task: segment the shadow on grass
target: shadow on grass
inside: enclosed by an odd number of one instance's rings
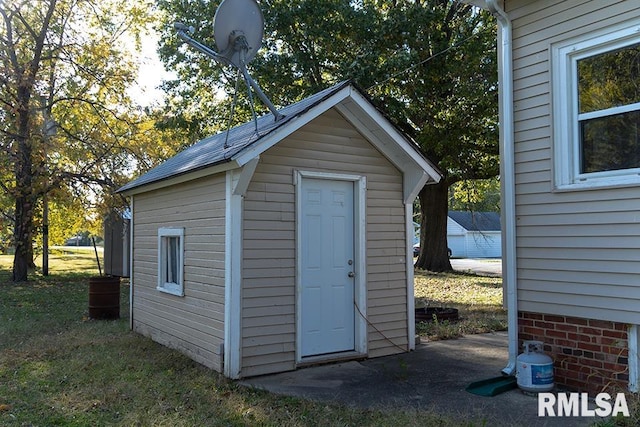
[[[458,272],[434,273],[422,271],[417,271],[415,275],[415,306],[419,308],[427,306],[458,308],[460,319],[454,322],[431,322],[417,325],[417,333],[429,339],[436,340],[456,338],[464,335],[500,331],[507,329],[507,317],[502,305],[502,281],[501,277],[483,276],[470,273]]]
[[[34,273],[28,283],[15,284],[10,282],[7,270],[3,269],[0,274],[0,426],[44,425],[87,426],[101,425],[124,426],[238,426],[253,425],[276,426],[397,426],[461,426],[460,420],[426,411],[366,410],[279,396],[242,387],[179,353],[128,330],[128,285],[121,286],[121,319],[112,321],[88,321],[88,279],[93,273],[75,272],[42,277]]]

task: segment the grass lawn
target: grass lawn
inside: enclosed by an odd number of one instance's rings
[[[456,322],[443,321],[439,322],[420,323],[416,329],[417,333],[431,340],[456,338],[466,334],[472,334],[498,331],[507,329],[507,313],[502,307],[502,279],[498,277],[488,277],[459,273],[432,273],[425,271],[415,271],[415,284],[416,308],[425,307],[445,307],[458,308],[460,320]]]
[[[169,349],[130,331],[128,321],[128,287],[125,282],[121,288],[121,319],[114,321],[94,321],[88,319],[88,277],[97,274],[97,266],[92,252],[50,256],[50,277],[33,274],[29,282],[17,285],[10,282],[11,256],[0,255],[0,426],[227,426],[231,425],[314,426],[457,426],[461,423],[450,416],[421,411],[373,411],[279,396],[243,387]]]

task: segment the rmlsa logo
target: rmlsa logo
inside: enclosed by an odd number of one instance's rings
[[[589,408],[589,399],[587,393],[558,393],[557,396],[552,393],[538,393],[538,416],[561,417],[592,417],[597,416],[602,417],[615,416],[621,414],[626,417],[629,417],[629,411],[624,393],[618,393],[612,403],[612,396],[607,393],[600,393],[596,396],[594,401],[596,408],[593,409]]]

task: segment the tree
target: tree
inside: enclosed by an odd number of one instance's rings
[[[427,186],[420,192],[422,233],[421,238],[422,251],[416,266],[436,271],[450,270],[446,240],[447,197],[449,186],[463,179],[491,178],[498,174],[497,101],[497,69],[495,47],[495,22],[489,14],[454,0],[266,0],[261,3],[266,25],[264,48],[250,65],[253,74],[276,104],[291,103],[341,80],[352,79],[369,94],[375,104],[387,112],[394,123],[418,143],[424,154],[440,166],[446,176],[440,184]],[[178,47],[178,40],[169,28],[174,20],[199,28],[197,37],[209,46],[215,46],[211,29],[215,4],[189,0],[178,2],[159,0],[159,7],[165,11],[165,44],[161,49],[161,56],[171,69],[177,70],[178,80],[166,84],[170,101],[181,109],[174,124],[193,130],[211,130],[225,126],[223,111],[228,110],[228,103],[214,96],[218,88],[233,92],[233,75],[194,51]]]
[[[363,79],[355,79],[361,84],[369,84],[375,80],[365,80],[370,70],[358,68],[353,55],[361,56],[366,64],[375,62],[376,50],[371,32],[375,30],[378,15],[373,5],[368,3],[354,9],[354,3],[347,0],[267,0],[260,3],[265,19],[266,32],[261,53],[250,64],[251,72],[275,105],[283,106],[308,96],[342,79],[355,77],[355,69]],[[167,68],[176,72],[176,79],[164,83],[171,115],[165,121],[166,126],[183,129],[189,132],[193,141],[225,128],[228,122],[231,101],[236,93],[237,73],[232,69],[222,67],[204,55],[182,44],[173,27],[173,22],[181,22],[196,29],[196,38],[207,45],[216,48],[213,32],[213,19],[219,2],[158,0],[158,4],[165,14],[160,28],[163,42],[159,49],[160,56]],[[251,118],[244,84],[240,83],[234,124],[245,122]],[[258,113],[268,112],[264,106],[256,102]],[[372,58],[365,61],[364,56]]]
[[[640,73],[640,49],[636,44],[625,48],[582,59],[577,62],[579,113],[590,113],[620,106],[634,104],[640,97],[640,89],[637,83]],[[638,137],[638,113],[633,111],[580,120],[581,147],[580,164],[580,173],[586,173],[635,168],[640,164],[640,153]]]
[[[136,43],[139,32],[149,20],[150,5],[141,0],[134,2],[79,0],[35,0],[29,1],[5,0],[0,11],[0,164],[8,166],[12,173],[0,175],[4,201],[13,200],[13,209],[5,209],[2,216],[11,218],[14,227],[13,240],[15,247],[13,281],[27,281],[28,268],[33,265],[33,244],[36,225],[35,217],[43,195],[65,186],[71,189],[84,189],[78,192],[88,199],[97,201],[109,196],[107,189],[117,187],[123,176],[130,175],[133,155],[130,144],[140,133],[140,117],[125,90],[135,79],[135,67],[126,44]]]
[[[460,181],[451,186],[449,192],[449,205],[451,210],[478,212],[500,212],[500,181],[496,178],[481,180],[466,180]]]
[[[402,91],[400,96],[395,95],[390,103],[396,118],[404,111],[406,119],[403,129],[417,140],[424,154],[438,165],[445,175],[439,184],[425,186],[419,194],[421,210],[421,252],[415,266],[433,271],[452,270],[447,254],[446,229],[448,206],[448,188],[460,180],[492,178],[499,173],[497,126],[497,68],[495,54],[495,26],[492,18],[458,2],[444,1],[430,1],[429,7],[409,2],[403,6],[408,19],[403,26],[406,51],[410,58],[412,75],[399,74],[388,83]],[[396,99],[403,99],[403,104],[396,103]],[[420,22],[430,22],[426,27]]]

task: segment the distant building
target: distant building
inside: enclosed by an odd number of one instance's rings
[[[447,222],[447,234],[448,248],[450,249],[452,257],[467,258],[500,258],[502,254],[501,251],[501,233],[500,214],[496,212],[449,211]]]

